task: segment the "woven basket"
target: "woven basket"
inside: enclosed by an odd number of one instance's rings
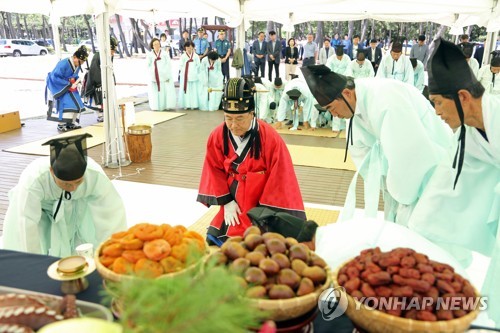
[[[367,308],[364,304],[360,303],[344,291],[340,291],[347,296],[348,304],[346,311],[347,316],[353,321],[355,325],[363,329],[372,333],[392,333],[409,332],[420,333],[435,332],[446,333],[463,332],[467,330],[474,319],[478,316],[479,310],[477,309],[469,313],[463,317],[451,320],[431,322],[403,318],[387,314],[380,311]],[[335,287],[340,286],[337,280],[338,272],[348,261],[343,264],[333,273],[332,279]]]
[[[310,311],[315,307],[317,307],[319,297],[324,290],[330,287],[332,282],[330,269],[326,266],[327,279],[323,285],[319,287],[312,293],[302,296],[289,299],[280,299],[276,300],[264,299],[248,299],[251,305],[269,313],[268,319],[276,321],[283,321],[299,317]]]
[[[139,277],[131,275],[118,274],[114,272],[106,267],[100,262],[99,258],[103,244],[101,244],[96,251],[94,256],[94,260],[96,265],[97,270],[103,279],[114,282],[127,281],[132,281]],[[189,274],[200,269],[202,265],[201,264],[208,253],[208,246],[206,246],[206,254],[199,261],[180,271],[161,275],[156,279],[170,278],[186,274]]]

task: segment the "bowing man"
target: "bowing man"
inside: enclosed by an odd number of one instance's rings
[[[484,88],[469,68],[466,58],[459,47],[439,38],[428,61],[429,83],[429,98],[435,105],[436,112],[456,133],[458,140],[454,163],[444,163],[439,165],[429,182],[409,221],[409,227],[451,252],[466,267],[472,262],[472,250],[492,258],[481,294],[488,297],[488,314],[500,328],[500,288],[498,282],[498,275],[500,271],[500,238],[499,230],[500,208],[500,115],[498,111],[500,96],[486,93]]]
[[[121,198],[101,167],[93,159],[86,157],[86,138],[92,137],[88,134],[57,138],[44,143],[50,146],[50,157],[39,158],[28,165],[21,175],[18,183],[9,193],[9,205],[4,223],[4,247],[7,249],[61,257],[73,255],[76,246],[85,243],[91,243],[96,247],[116,232],[126,230],[125,209]]]
[[[199,188],[198,201],[208,206],[219,205],[220,209],[208,228],[207,235],[207,242],[220,246],[228,237],[241,236],[252,223],[246,212],[255,207],[262,206],[277,211],[285,212],[305,220],[305,213],[301,194],[290,155],[282,138],[269,124],[255,118],[254,111],[253,82],[246,78],[232,78],[225,84],[223,104],[225,122],[217,127],[208,137],[207,150]]]
[[[390,79],[371,78],[353,79],[330,71],[326,66],[311,66],[301,69],[312,93],[320,106],[324,107],[334,116],[344,119],[350,119],[346,145],[346,158],[348,148],[358,171],[351,182],[342,216],[344,220],[352,218],[354,212],[356,180],[358,173],[364,178],[365,200],[365,214],[369,217],[376,217],[380,194],[382,190],[385,207],[385,219],[398,222],[405,225],[429,178],[437,165],[450,149],[451,143],[451,131],[435,114],[433,107],[415,87]],[[387,95],[392,98],[379,98]]]
[[[389,78],[397,80],[413,85],[414,81],[414,75],[413,68],[409,59],[409,58],[402,54],[402,44],[399,42],[394,42],[391,47],[390,54],[386,54],[382,59],[377,72],[376,77],[383,78]]]
[[[219,110],[222,97],[222,91],[224,86],[223,81],[223,75],[221,69],[221,61],[216,51],[210,51],[201,61],[199,72],[199,110],[214,111]]]

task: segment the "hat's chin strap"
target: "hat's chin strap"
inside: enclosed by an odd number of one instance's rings
[[[59,211],[61,204],[63,196],[63,193],[66,200],[71,200],[71,193],[66,191],[64,191],[62,192],[57,205],[56,210],[53,216],[54,222],[56,219],[56,217]]]
[[[458,140],[457,150],[454,159],[453,164],[453,168],[457,168],[457,172],[455,180],[453,189],[455,189],[457,183],[462,170],[463,163],[464,157],[466,135],[466,129],[464,125],[464,114],[463,110],[458,94],[454,94],[454,99],[457,109],[461,123],[459,139]],[[458,162],[458,169],[457,166],[457,160]]]
[[[341,97],[349,109],[353,116],[350,120],[349,122],[347,139],[346,142],[346,147],[345,152],[344,163],[346,162],[347,158],[347,157],[349,142],[350,140],[350,144],[353,145],[352,125],[354,117],[355,114],[353,109],[346,99],[345,99],[343,95],[341,93]]]

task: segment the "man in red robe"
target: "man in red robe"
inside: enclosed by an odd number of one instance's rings
[[[290,155],[284,142],[277,132],[269,125],[255,117],[254,110],[255,106],[253,94],[254,88],[253,82],[246,78],[234,78],[227,81],[224,91],[223,106],[225,122],[216,128],[209,136],[197,201],[207,205],[220,205],[220,210],[207,230],[207,242],[220,246],[228,237],[242,236],[245,230],[253,224],[247,214],[252,207],[263,206],[278,211],[285,212],[306,220],[302,198]]]

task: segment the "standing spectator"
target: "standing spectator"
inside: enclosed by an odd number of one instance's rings
[[[467,43],[469,42],[469,38],[468,34],[464,34],[460,36],[460,42],[459,44]]]
[[[221,69],[221,63],[220,59],[215,51],[210,51],[201,61],[199,73],[199,109],[202,110],[213,111],[218,110],[221,102],[223,86],[223,75]]]
[[[334,52],[332,52],[330,41],[331,40],[325,39],[324,42],[324,47],[320,49],[319,54],[319,64],[325,65],[327,61],[328,58],[334,54]]]
[[[351,48],[352,44],[350,40],[348,34],[344,35],[344,41],[343,39],[342,44],[344,47],[344,54],[348,54],[350,53],[349,50]]]
[[[276,31],[270,31],[269,34],[270,40],[267,44],[268,66],[269,67],[268,71],[269,81],[272,81],[272,72],[274,67],[276,77],[279,77],[279,69],[281,54],[281,42],[276,39]]]
[[[207,39],[207,45],[208,51],[211,51],[212,49],[211,43],[208,40],[208,33],[205,31],[203,35],[203,37],[206,41]]]
[[[218,54],[221,59],[221,66],[225,81],[228,81],[230,77],[229,68],[229,57],[231,54],[231,47],[230,42],[225,39],[225,30],[218,30],[218,38],[215,44],[214,49]]]
[[[413,85],[414,81],[414,74],[413,69],[411,63],[407,57],[402,54],[402,43],[394,41],[391,48],[390,54],[385,56],[382,60],[378,71],[376,75],[377,77],[388,78],[392,78]]]
[[[167,35],[164,33],[163,32],[160,36],[160,44],[162,49],[166,52],[168,52],[170,59],[174,58],[173,57],[172,50],[170,45],[170,41],[167,39]]]
[[[255,72],[255,77],[259,76],[259,68],[261,73],[260,77],[264,77],[265,65],[266,59],[267,45],[266,41],[264,41],[265,36],[264,32],[260,31],[258,35],[258,39],[253,42],[252,50],[253,56],[254,54]]]
[[[88,73],[85,77],[85,81],[83,91],[85,106],[97,112],[97,122],[104,122],[103,113],[102,79],[101,76],[100,56],[99,52],[96,52],[93,57],[91,63]],[[115,38],[110,37],[110,49],[111,61],[113,61],[113,57],[117,46],[117,42]]]
[[[179,108],[189,109],[195,109],[199,107],[198,100],[199,99],[198,86],[199,71],[200,61],[198,56],[194,51],[194,43],[188,40],[184,45],[185,51],[181,56],[179,64],[180,71],[179,94]]]
[[[367,56],[365,56],[369,59],[376,74],[380,63],[382,59],[382,52],[381,48],[377,47],[377,40],[375,39],[371,39],[370,42],[370,48],[366,50]]]
[[[338,33],[335,33],[334,37],[331,41],[331,45],[334,47],[338,45],[342,45],[342,41],[341,41]]]
[[[148,53],[146,57],[149,76],[148,89],[148,93],[149,105],[152,110],[160,111],[172,109],[176,108],[176,101],[175,88],[172,75],[170,58],[165,51],[162,50],[160,42],[157,38],[153,38],[150,43],[151,52]]]
[[[345,53],[351,58],[349,59],[357,59],[357,53],[363,49],[361,45],[359,44],[360,38],[361,37],[357,34],[353,36],[353,39],[352,44],[349,44],[348,49],[349,50]]]
[[[200,59],[201,60],[205,57],[208,52],[208,41],[204,37],[205,30],[203,28],[199,28],[197,32],[198,36],[194,41],[195,47],[196,52]]]
[[[190,41],[189,36],[189,34],[187,30],[184,30],[182,33],[182,37],[179,42],[179,50],[182,54],[184,51],[185,42]]]
[[[290,38],[288,41],[288,46],[286,47],[285,58],[285,78],[286,80],[290,80],[290,74],[295,74],[297,63],[298,54],[298,50],[296,46],[295,47],[295,42],[294,38]]]
[[[307,41],[304,45],[303,58],[302,68],[303,67],[311,65],[315,65],[318,57],[318,47],[316,43],[313,40],[314,37],[312,33],[307,34]]]
[[[425,75],[424,72],[424,66],[422,62],[416,58],[410,58],[410,61],[412,65],[414,72],[414,85],[422,94],[425,87],[424,78]]]
[[[415,58],[422,62],[425,68],[427,63],[427,59],[429,55],[429,52],[428,47],[425,43],[425,35],[421,35],[419,36],[418,37],[418,44],[413,44],[413,45],[410,52],[410,58]]]
[[[79,124],[79,116],[81,112],[85,110],[82,100],[78,91],[79,73],[81,69],[81,65],[88,59],[88,50],[84,45],[75,51],[72,57],[60,60],[52,71],[47,75],[46,82],[46,98],[48,106],[47,116],[47,120],[59,122],[57,129],[62,132],[68,131],[81,128]],[[53,106],[56,109],[53,111]]]

